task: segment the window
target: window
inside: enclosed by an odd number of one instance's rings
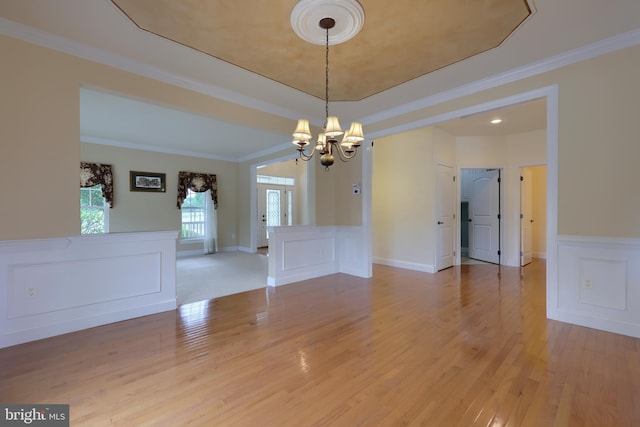
[[[195,192],[190,189],[187,189],[187,194],[185,199],[181,206],[181,218],[182,223],[181,230],[181,239],[203,239],[205,235],[205,221],[206,217],[205,210],[205,203],[206,197],[210,197],[209,192]]]
[[[91,187],[80,188],[80,203],[81,225],[81,234],[108,233],[109,205],[103,197],[101,185],[99,184]]]
[[[257,183],[274,184],[289,186],[295,186],[295,179],[287,177],[270,176],[262,175],[257,175],[256,180]]]

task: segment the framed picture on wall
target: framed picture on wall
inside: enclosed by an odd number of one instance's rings
[[[137,171],[130,171],[130,191],[147,192],[166,192],[166,174],[164,173],[143,172]]]

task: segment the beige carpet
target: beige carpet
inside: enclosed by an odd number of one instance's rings
[[[224,252],[217,254],[178,258],[177,263],[177,287],[178,305],[216,298],[255,289],[267,287],[267,256],[259,254],[251,254],[243,252]]]

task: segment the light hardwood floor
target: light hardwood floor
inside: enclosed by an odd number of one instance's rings
[[[640,340],[545,319],[544,262],[537,261],[523,269],[485,265],[465,265],[432,274],[375,265],[373,279],[362,279],[340,274],[266,290],[262,289],[205,302],[183,305],[179,310],[140,318],[0,350],[0,403],[70,403],[71,426],[142,425],[174,426],[191,425],[222,426],[360,426],[414,425],[437,426],[640,426]]]

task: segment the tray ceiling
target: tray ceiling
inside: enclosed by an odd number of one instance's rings
[[[346,43],[330,47],[330,100],[335,101],[357,101],[498,46],[531,14],[526,0],[493,0],[489,1],[443,0],[420,1],[410,0],[362,0],[365,13],[365,23],[360,33]],[[193,0],[188,2],[171,0],[111,0],[135,25],[144,30],[317,97],[324,99],[324,47],[308,43],[298,37],[290,26],[290,15],[296,0],[257,1],[253,0]]]

